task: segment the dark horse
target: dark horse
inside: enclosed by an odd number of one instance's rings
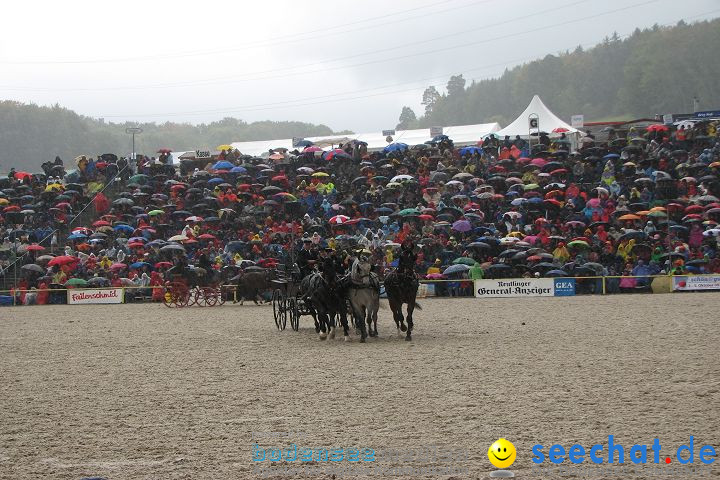
[[[313,272],[302,279],[298,292],[308,308],[317,319],[317,329],[321,339],[325,339],[328,335],[333,339],[335,334],[335,316],[338,315],[343,319],[343,327],[347,336],[347,330],[346,309],[344,297],[340,296],[334,287],[327,282],[320,273]]]
[[[416,306],[420,310],[420,305],[416,302],[416,298],[419,282],[416,276],[412,271],[408,272],[401,272],[396,270],[386,274],[384,282],[385,288],[391,311],[399,332],[401,331],[406,332],[406,341],[412,340],[411,334],[413,329],[413,312]],[[407,304],[407,329],[404,323],[405,319],[403,315],[402,308],[402,304]]]

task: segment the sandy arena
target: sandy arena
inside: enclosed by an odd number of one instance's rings
[[[536,475],[531,459],[532,444],[562,445],[607,443],[608,433],[626,447],[660,438],[665,456],[694,436],[696,456],[700,445],[720,446],[720,377],[717,373],[720,337],[720,294],[627,295],[517,300],[427,299],[422,302],[411,344],[397,337],[388,307],[380,309],[380,338],[367,343],[317,340],[310,317],[302,317],[300,332],[275,330],[270,306],[234,306],[174,309],[154,304],[110,306],[4,308],[0,320],[0,479],[78,479],[97,475],[108,479],[238,479],[259,477],[252,459],[252,432],[295,432],[296,439],[259,440],[261,446],[298,444],[330,448],[409,448],[436,445],[442,449],[464,449],[469,457],[454,464],[469,471],[439,478],[487,478],[492,469],[486,450],[500,436],[514,442],[519,454],[511,469],[520,478],[574,478]],[[651,471],[639,469],[623,478],[651,478]],[[294,478],[331,478],[330,474],[308,473]],[[713,464],[711,476],[720,475],[720,468]],[[421,478],[415,474],[391,478]],[[677,475],[671,478],[708,478]]]

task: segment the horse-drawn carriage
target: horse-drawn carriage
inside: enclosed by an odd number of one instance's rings
[[[194,305],[203,306],[210,306],[223,305],[225,302],[225,296],[223,293],[222,286],[218,284],[203,284],[195,273],[185,274],[170,273],[170,280],[166,283],[163,298],[164,304],[168,307],[186,307]]]
[[[276,326],[279,330],[285,330],[289,318],[291,327],[294,331],[298,331],[300,317],[304,315],[312,315],[312,311],[308,307],[304,300],[299,293],[300,277],[300,273],[296,266],[289,272],[280,267],[276,269],[276,278],[270,281],[273,287],[272,297],[273,315]]]

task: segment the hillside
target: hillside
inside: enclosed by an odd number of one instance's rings
[[[39,171],[40,164],[58,155],[66,161],[82,153],[94,155],[107,152],[125,154],[131,151],[131,139],[124,129],[135,124],[108,123],[80,115],[71,110],[58,106],[46,107],[3,100],[0,104],[0,171],[6,172],[11,167]],[[188,123],[146,123],[138,125],[145,131],[136,137],[136,152],[152,154],[160,148],[169,147],[179,150],[186,150],[208,148],[212,149],[221,144],[236,141],[288,138],[295,136],[320,136],[334,133],[328,126],[297,122],[281,122],[265,121],[249,123],[233,118],[227,118],[208,124],[192,125]]]
[[[588,50],[577,47],[574,51],[546,57],[505,71],[499,78],[487,79],[467,85],[461,74],[451,77],[444,93],[431,86],[423,94],[424,113],[418,119],[406,106],[402,111],[399,127],[421,128],[436,125],[456,125],[495,121],[505,125],[524,109],[534,94],[538,94],[553,111],[567,121],[572,114],[584,114],[586,121],[623,117],[634,118],[674,112],[692,112],[694,96],[698,98],[701,111],[720,108],[720,91],[717,87],[720,71],[720,18],[688,25],[682,22],[672,27],[655,27],[636,31],[623,40],[614,34],[602,43]]]

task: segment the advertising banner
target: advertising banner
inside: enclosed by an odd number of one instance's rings
[[[113,288],[111,289],[71,289],[67,291],[67,303],[75,305],[82,304],[117,304],[123,302],[123,288]]]
[[[549,296],[554,296],[555,287],[553,278],[521,278],[519,279],[490,279],[475,280],[475,296],[479,298],[490,298],[494,297],[507,298],[526,297]]]
[[[720,275],[697,275],[695,276],[673,276],[673,290],[676,291],[703,290],[720,290]]]

